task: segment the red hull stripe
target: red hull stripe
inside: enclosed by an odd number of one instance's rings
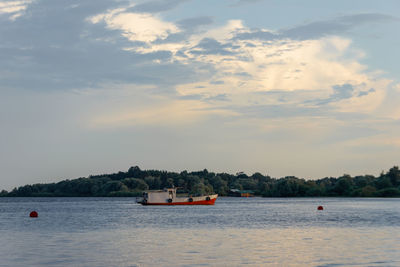
[[[142,205],[214,205],[216,200],[216,198],[208,200],[195,201],[191,202],[181,202],[163,203],[142,203]]]

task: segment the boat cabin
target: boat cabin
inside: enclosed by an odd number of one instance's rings
[[[143,193],[143,201],[151,203],[171,203],[176,197],[176,188],[167,188],[169,189],[157,190],[147,191]]]

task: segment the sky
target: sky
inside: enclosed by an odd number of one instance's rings
[[[146,1],[108,0],[30,0],[2,1],[0,6],[0,190],[28,184],[54,182],[97,174],[125,171],[131,166],[168,171],[197,171],[205,168],[210,171],[234,173],[242,171],[249,174],[257,172],[277,178],[292,175],[307,179],[316,179],[329,176],[379,174],[400,163],[400,52],[400,1],[339,0],[331,1],[309,0],[150,0]]]

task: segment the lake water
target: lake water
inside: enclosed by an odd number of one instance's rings
[[[186,266],[381,266],[400,266],[400,199],[320,198],[219,198],[214,206],[143,206],[136,204],[134,198],[0,198],[0,266]],[[29,218],[29,214],[33,210],[39,211],[39,218]],[[319,205],[325,206],[323,211],[316,210]]]

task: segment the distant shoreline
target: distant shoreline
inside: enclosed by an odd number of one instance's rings
[[[242,172],[235,174],[209,172],[207,169],[193,172],[182,171],[181,173],[156,170],[142,170],[137,166],[129,168],[128,172],[121,172],[109,174],[97,175],[52,183],[26,185],[15,188],[9,192],[5,190],[0,191],[0,197],[135,197],[140,196],[144,190],[157,190],[174,186],[178,187],[178,192],[200,195],[216,193],[223,197],[231,194],[243,191],[255,196],[270,197],[379,197],[400,197],[400,170],[396,165],[385,173],[381,173],[378,177],[371,175],[361,175],[352,177],[346,174],[337,178],[327,177],[316,180],[307,180],[291,176],[280,178],[274,178],[256,172],[250,176]]]

